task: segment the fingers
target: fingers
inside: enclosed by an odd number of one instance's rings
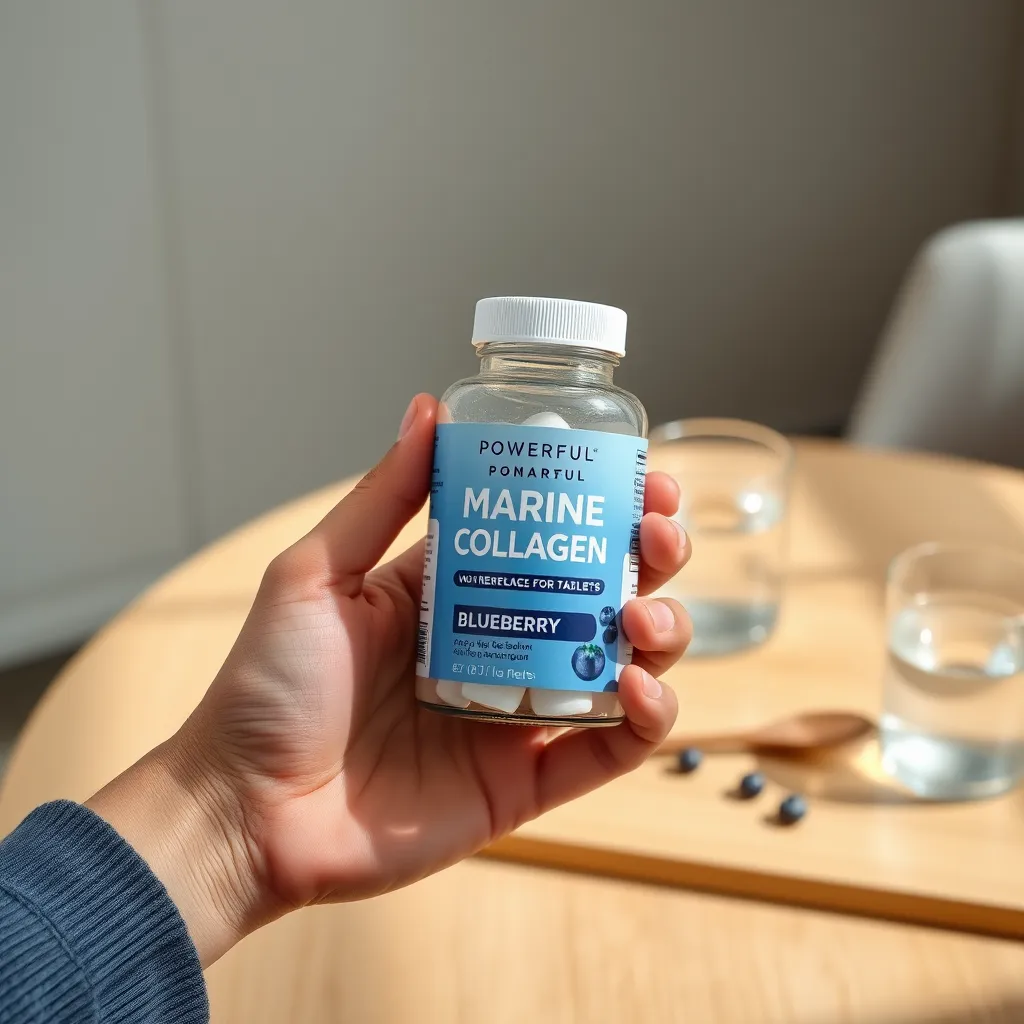
[[[674,692],[636,664],[627,667],[620,676],[618,695],[628,720],[613,728],[580,730],[568,733],[550,742],[539,755],[536,791],[539,813],[586,793],[637,767],[651,755],[668,734],[676,718],[677,704]]]
[[[662,743],[675,721],[677,704],[674,692],[655,677],[670,667],[683,655],[692,635],[691,620],[681,605],[672,598],[631,600],[622,611],[622,625],[635,648],[633,663],[625,668],[619,676],[618,695],[628,722],[611,729],[589,729],[567,734],[549,743],[541,755],[537,787],[539,812],[571,799],[637,767]]]
[[[644,595],[656,590],[681,569],[689,559],[691,551],[689,540],[684,530],[676,521],[655,511],[644,515],[640,527],[640,542],[641,564],[639,582],[639,594]]]
[[[361,585],[363,575],[375,566],[403,527],[421,507],[428,494],[432,462],[434,429],[437,403],[433,397],[422,393],[413,399],[402,422],[398,439],[385,456],[312,531],[276,560],[278,573],[290,574],[299,581],[336,586],[343,592],[356,592]]]
[[[641,565],[638,591],[640,595],[646,595],[659,588],[685,566],[690,557],[691,549],[687,534],[676,520],[670,518],[678,509],[680,493],[676,481],[664,473],[654,472],[647,476],[645,495],[645,513],[640,526]],[[660,674],[682,656],[692,636],[692,625],[688,615],[679,603],[671,598],[631,601],[622,611],[623,628],[635,647],[634,664],[656,675]]]
[[[676,513],[679,507],[680,495],[679,485],[671,476],[659,471],[654,471],[647,474],[645,482],[644,505],[644,513],[656,512],[666,516],[670,516]]]
[[[646,598],[631,601],[624,606],[622,613],[622,622],[626,635],[634,646],[633,664],[657,676],[662,674],[682,657],[692,637],[692,624],[688,614],[679,602],[671,598]]]

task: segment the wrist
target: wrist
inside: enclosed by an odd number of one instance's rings
[[[251,840],[243,810],[227,779],[198,753],[183,730],[124,772],[87,802],[87,806],[106,820],[143,858],[164,885],[183,918],[205,969],[248,933],[278,914],[261,884],[257,850]]]

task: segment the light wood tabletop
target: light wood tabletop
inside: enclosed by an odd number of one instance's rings
[[[1018,943],[668,887],[475,859],[400,892],[364,903],[304,910],[249,937],[208,972],[214,1022],[252,1024],[421,1021],[542,1022],[638,1021],[941,1024],[969,1021],[1024,1021],[1024,946]],[[117,618],[69,665],[41,702],[14,751],[0,796],[0,835],[7,833],[36,804],[57,797],[84,798],[177,728],[201,696],[240,627],[267,561],[316,521],[351,485],[351,481],[299,500],[246,526],[186,562]],[[802,443],[798,449],[798,500],[794,505],[794,535],[826,536],[868,588],[878,588],[885,559],[901,547],[932,536],[1024,546],[1024,478],[1008,471],[939,459],[855,451],[838,444]],[[686,727],[718,724],[721,710],[713,700],[687,719]],[[416,521],[395,545],[409,544],[423,527]],[[665,814],[693,813],[682,801]],[[810,569],[797,547],[794,565]]]
[[[625,778],[526,824],[497,850],[516,859],[778,900],[1024,939],[1024,788],[987,801],[941,803],[918,800],[884,776],[877,739],[869,737],[864,743],[811,763],[742,754],[706,757],[700,771],[683,777],[657,758]],[[791,544],[780,623],[767,644],[730,657],[685,659],[667,675],[680,699],[677,732],[693,736],[758,725],[810,710],[851,711],[879,720],[886,655],[884,582],[887,563],[900,551],[922,540],[973,541],[1024,551],[1024,473],[945,459],[861,452],[833,445],[801,444],[791,504]],[[777,828],[771,813],[788,791],[807,795],[812,811],[797,829]],[[768,778],[763,796],[749,803],[726,797],[743,774],[757,768]],[[709,579],[699,533],[690,564],[671,585],[683,600],[690,569]],[[670,448],[652,446],[649,466],[681,472]],[[1024,706],[1015,722],[1003,710],[993,728],[1021,729]]]

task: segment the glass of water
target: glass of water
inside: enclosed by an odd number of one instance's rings
[[[884,687],[880,737],[884,770],[920,796],[933,799],[970,799],[991,796],[1007,790],[1024,776],[1024,556],[996,549],[928,543],[900,554],[890,565],[887,587],[888,659]]]
[[[692,539],[693,553],[689,565],[661,592],[680,599],[692,617],[694,632],[688,655],[724,655],[765,641],[774,628],[779,610],[786,541],[785,523],[793,455],[790,443],[781,435],[762,425],[731,419],[687,419],[663,425],[650,433],[652,448],[650,466],[670,473],[681,487],[679,520]]]

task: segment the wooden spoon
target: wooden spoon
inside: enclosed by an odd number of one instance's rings
[[[708,753],[762,752],[805,756],[839,747],[865,737],[875,730],[875,724],[860,713],[831,711],[800,713],[754,729],[727,733],[682,737],[670,737],[658,749],[658,754],[675,756],[685,749],[692,747]]]

